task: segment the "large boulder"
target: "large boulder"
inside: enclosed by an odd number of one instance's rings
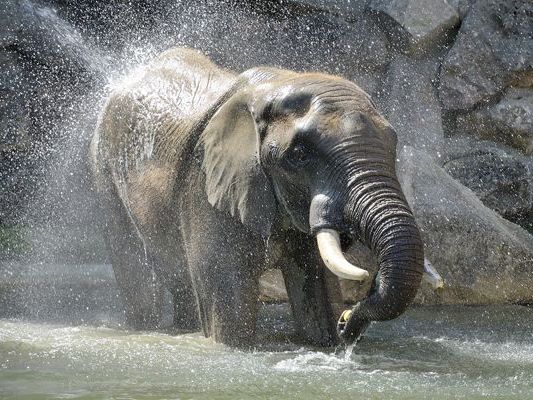
[[[101,78],[106,72],[109,60],[105,54],[88,43],[74,26],[59,16],[56,9],[27,1],[5,0],[0,7],[0,48],[14,49],[28,59],[47,68],[53,69],[77,81],[88,81]]]
[[[0,51],[0,63],[3,67],[0,79],[0,154],[12,150],[19,148],[25,148],[28,141],[28,134],[30,123],[28,112],[25,102],[23,90],[21,83],[24,72],[17,54],[11,51]]]
[[[109,322],[110,317],[115,321],[123,323],[124,319],[123,307],[112,269],[110,265],[97,264],[70,265],[66,264],[47,264],[43,263],[33,264],[0,261],[0,318],[26,318],[64,323],[65,322],[86,324],[91,323],[104,324]]]
[[[440,97],[445,110],[467,110],[496,95],[509,85],[522,86],[531,86],[533,82],[533,3],[529,0],[484,0],[475,2],[464,20],[456,40],[442,65],[440,80]]]
[[[350,1],[342,0],[288,0],[292,3],[299,6],[308,7],[327,11],[331,13],[342,15],[344,17],[349,18],[352,16],[361,14],[366,6],[369,0],[348,0]]]
[[[399,174],[404,191],[421,229],[426,247],[426,255],[443,277],[445,282],[445,288],[438,293],[424,288],[420,291],[418,301],[429,303],[468,304],[480,304],[510,302],[533,302],[533,237],[520,227],[506,220],[483,204],[473,192],[454,179],[435,163],[431,157],[422,151],[406,146],[399,154]]]
[[[459,132],[468,133],[483,138],[503,143],[514,147],[529,155],[533,154],[533,89],[521,88],[510,88],[497,103],[478,108],[474,111],[457,117],[456,124],[456,130]]]
[[[460,22],[458,10],[450,5],[446,0],[428,0],[424,1],[410,0],[372,0],[369,5],[369,9],[373,14],[384,31],[388,33],[391,41],[399,44],[401,48],[409,52],[416,52],[433,48],[448,41],[448,36]]]
[[[447,0],[450,5],[456,9],[458,13],[461,20],[467,15],[471,6],[477,0]]]
[[[482,141],[466,136],[449,138],[446,143],[446,153],[442,160],[442,166],[449,174],[474,192],[486,206],[496,211],[501,215],[514,222],[525,226],[529,224],[528,220],[533,214],[533,159],[507,147],[488,141]]]
[[[372,21],[360,15],[349,22],[341,18],[323,13],[315,13],[307,15],[294,16],[294,20],[290,22],[292,33],[289,37],[288,48],[284,51],[293,58],[288,66],[297,69],[316,70],[318,65],[320,70],[339,75],[358,82],[365,90],[374,91],[377,82],[369,83],[371,75],[374,81],[380,78],[380,72],[385,70],[391,58],[388,41],[386,37]],[[286,21],[278,20],[281,29],[286,28]],[[276,55],[276,51],[269,56]],[[283,32],[278,33],[283,37]]]
[[[378,101],[381,110],[397,132],[399,143],[422,149],[438,158],[442,152],[442,145],[444,138],[444,134],[441,117],[441,111],[435,88],[433,84],[438,68],[438,61],[431,59],[415,61],[403,55],[397,55],[390,65],[388,71],[384,90]]]

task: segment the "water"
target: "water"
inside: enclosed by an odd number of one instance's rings
[[[255,351],[234,350],[213,342],[197,333],[179,334],[127,331],[112,321],[103,326],[71,326],[3,319],[0,323],[0,398],[34,399],[57,398],[108,399],[274,399],[285,398],[304,399],[345,397],[352,399],[386,398],[403,399],[495,398],[516,399],[533,398],[533,309],[518,306],[470,307],[415,307],[396,321],[372,325],[366,338],[352,349],[315,349],[295,344],[291,339],[291,324],[287,307],[283,305],[264,306],[260,323],[261,338]]]
[[[294,343],[289,312],[286,305],[268,305],[263,309],[257,348],[253,351],[234,350],[213,342],[197,333],[134,332],[124,329],[119,298],[109,270],[98,265],[74,267],[34,265],[29,268],[0,268],[0,399],[32,399],[65,398],[105,399],[278,399],[282,398],[419,399],[480,398],[533,399],[533,310],[521,306],[414,308],[395,321],[372,325],[363,341],[351,349],[315,349]],[[299,69],[320,69],[354,78],[369,92],[378,92],[382,84],[375,81],[372,63],[384,66],[389,58],[385,48],[378,60],[365,60],[358,51],[337,52],[357,41],[346,38],[346,44],[325,17],[314,21],[302,15],[297,18],[262,13],[217,2],[196,3],[179,2],[143,19],[130,4],[101,13],[112,21],[101,25],[92,21],[76,26],[63,19],[64,14],[26,0],[20,4],[29,19],[24,50],[54,68],[50,71],[31,67],[32,82],[46,95],[34,102],[34,120],[49,147],[36,150],[36,159],[46,161],[42,196],[31,202],[29,214],[39,212],[47,230],[32,225],[32,243],[38,260],[55,259],[56,255],[95,262],[100,249],[79,249],[90,220],[85,192],[76,186],[85,179],[85,170],[77,164],[85,156],[84,146],[90,135],[106,92],[127,73],[170,46],[186,45],[201,49],[222,65],[239,70],[262,64]],[[70,8],[72,14],[103,11]],[[67,205],[52,212],[53,203]],[[288,23],[294,32],[286,34]],[[81,228],[73,234],[72,226]]]

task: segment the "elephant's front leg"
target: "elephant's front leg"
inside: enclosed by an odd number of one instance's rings
[[[252,276],[229,276],[223,279],[219,279],[207,284],[211,287],[210,294],[206,299],[208,309],[204,310],[205,320],[205,326],[204,330],[218,342],[237,347],[247,347],[253,345],[255,341],[255,333],[258,310],[259,305],[258,300],[258,279]]]
[[[285,241],[289,248],[285,253],[291,257],[281,259],[282,271],[294,319],[297,334],[299,338],[310,344],[324,346],[331,346],[337,344],[338,340],[336,329],[337,308],[342,307],[342,299],[338,279],[331,274],[322,265],[318,251],[308,236],[294,232],[289,239]]]
[[[240,225],[228,217],[225,223],[195,220],[189,227],[187,251],[188,262],[198,302],[202,327],[204,334],[212,337],[218,342],[233,346],[244,347],[251,345],[255,339],[255,331],[258,308],[258,280],[261,270],[261,256],[265,252],[261,248],[262,238],[251,237]],[[208,217],[209,210],[196,216]]]
[[[237,347],[246,347],[254,344],[256,322],[258,310],[258,278],[253,274],[245,273],[241,270],[249,267],[238,260],[224,262],[224,258],[218,259],[209,257],[212,263],[202,262],[198,265],[192,267],[198,271],[204,271],[194,275],[194,287],[198,294],[198,301],[203,332],[208,337],[213,337],[215,341]]]

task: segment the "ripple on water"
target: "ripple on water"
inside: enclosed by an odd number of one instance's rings
[[[171,335],[149,332],[136,332],[106,327],[73,327],[14,321],[0,320],[0,398],[17,397],[47,398],[52,397],[131,398],[217,398],[221,399],[250,398],[268,399],[279,398],[303,399],[345,397],[352,399],[375,398],[415,399],[480,398],[488,396],[522,399],[533,398],[533,340],[527,335],[533,324],[526,326],[524,316],[531,317],[530,311],[520,308],[513,309],[516,314],[509,314],[508,323],[519,320],[521,328],[511,335],[508,330],[498,328],[501,321],[497,313],[490,313],[478,325],[470,323],[480,311],[466,308],[460,310],[428,312],[424,309],[414,309],[399,320],[373,326],[365,339],[352,348],[341,348],[324,351],[292,345],[281,346],[279,351],[238,351],[215,343],[199,334]],[[450,324],[433,324],[440,319]]]

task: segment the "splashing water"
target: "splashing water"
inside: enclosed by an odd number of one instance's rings
[[[315,350],[290,343],[290,323],[286,306],[271,306],[263,314],[262,327],[263,331],[283,330],[285,337],[275,342],[269,340],[253,351],[232,350],[196,334],[169,335],[161,333],[129,332],[111,324],[106,327],[52,325],[0,319],[0,398],[30,397],[38,399],[58,396],[76,398],[112,398],[263,399],[286,398],[304,399],[345,397],[356,399],[426,399],[505,397],[509,399],[524,399],[533,397],[533,310],[521,306],[414,308],[398,320],[372,326],[363,341],[342,351]],[[265,314],[283,315],[282,323],[269,321]]]
[[[412,399],[484,398],[490,396],[521,399],[533,397],[533,310],[519,306],[413,309],[397,320],[373,326],[367,331],[365,339],[356,345],[330,351],[307,348],[293,343],[290,318],[285,306],[268,306],[282,319],[263,319],[260,325],[264,338],[256,351],[246,352],[226,348],[196,334],[169,335],[162,333],[131,332],[123,329],[115,288],[103,285],[110,277],[99,279],[96,267],[83,266],[100,290],[74,286],[73,300],[65,305],[54,304],[54,294],[45,291],[45,286],[56,288],[47,279],[69,279],[65,272],[43,278],[38,268],[25,278],[1,276],[15,286],[25,279],[41,283],[34,291],[14,299],[22,317],[31,317],[36,323],[18,319],[0,319],[0,398],[153,398],[222,399],[335,398],[340,396],[355,399],[379,398]],[[206,2],[190,6],[182,2],[172,3],[148,23],[132,28],[118,27],[110,33],[101,28],[81,32],[53,9],[26,0],[21,3],[37,26],[23,48],[30,52],[44,43],[51,64],[61,58],[66,71],[82,71],[83,84],[56,87],[59,80],[46,82],[48,89],[61,92],[57,121],[41,121],[53,143],[47,151],[59,157],[37,155],[48,162],[41,192],[30,202],[28,214],[38,214],[45,219],[42,229],[32,224],[32,239],[37,259],[55,258],[75,241],[83,241],[92,222],[89,197],[79,183],[87,181],[86,171],[79,165],[105,95],[128,74],[169,46],[186,45],[200,49],[222,65],[239,71],[261,64],[300,69],[321,69],[351,77],[352,69],[362,76],[372,71],[353,67],[358,60],[340,60],[325,20],[315,27],[303,16],[294,19],[296,34],[292,37],[286,34],[284,15],[272,17],[265,32],[261,14],[246,8]],[[87,303],[81,290],[92,290],[97,298]],[[0,286],[0,310],[5,310],[5,292]],[[124,1],[126,15],[136,16]],[[43,115],[51,108],[42,103]],[[98,249],[85,252],[93,258]]]

